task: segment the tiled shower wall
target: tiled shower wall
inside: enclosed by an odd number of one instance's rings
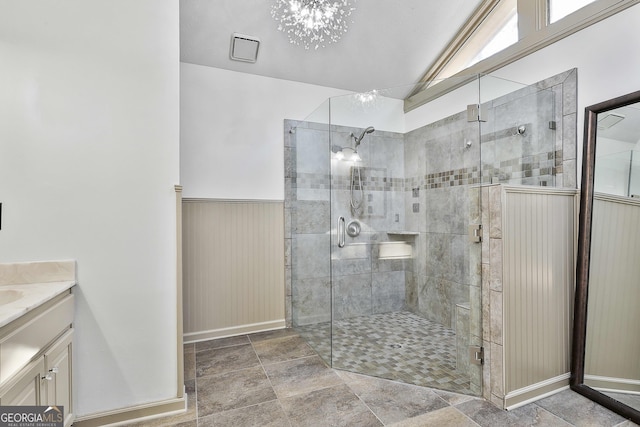
[[[471,210],[478,212],[478,198],[470,199],[469,188],[479,181],[480,161],[478,122],[467,122],[465,112],[415,130],[406,134],[405,151],[405,168],[407,187],[405,193],[407,228],[421,233],[416,237],[416,256],[412,278],[407,284],[408,307],[426,318],[455,329],[456,304],[469,302],[470,285],[479,286],[479,271],[470,269],[470,244],[467,236]]]
[[[484,103],[487,120],[481,123],[482,159],[483,184],[498,183],[541,186],[549,186],[561,188],[576,188],[577,69],[573,69]],[[522,134],[517,131],[522,126]]]
[[[304,325],[329,321],[331,317],[331,298],[330,285],[332,273],[334,278],[333,299],[333,313],[336,320],[350,317],[401,310],[405,308],[405,271],[411,270],[411,260],[385,260],[378,257],[378,242],[390,240],[385,232],[404,230],[404,159],[403,136],[397,133],[378,131],[365,137],[359,150],[363,165],[360,170],[364,191],[362,211],[357,213],[350,209],[350,180],[353,163],[331,159],[328,143],[345,147],[354,145],[351,133],[360,133],[361,129],[331,126],[331,136],[327,125],[313,123],[287,121],[285,125],[287,174],[285,216],[291,232],[287,236],[287,294],[295,306],[289,318],[292,325]],[[347,247],[338,250],[335,240],[336,224],[330,224],[330,218],[336,219],[342,215],[347,222],[357,219],[363,230],[357,238],[347,237]],[[357,186],[355,197],[362,197]],[[330,197],[333,197],[333,212],[331,212]],[[289,287],[292,279],[297,286]]]
[[[576,187],[576,93],[577,73],[574,69],[485,103],[485,122],[468,122],[466,111],[404,134],[377,131],[366,136],[360,148],[365,195],[362,235],[349,243],[367,243],[338,252],[331,240],[336,228],[329,218],[343,216],[348,221],[355,216],[349,210],[349,163],[333,164],[334,212],[330,204],[330,144],[352,146],[351,132],[358,133],[362,130],[316,123],[285,121],[285,232],[287,276],[287,324],[299,325],[329,321],[331,317],[331,253],[334,269],[334,315],[339,318],[407,308],[451,328],[466,328],[463,345],[482,345],[482,310],[486,315],[494,309],[488,297],[481,300],[481,262],[490,270],[494,260],[480,245],[469,243],[468,225],[481,223],[479,184],[502,183],[572,188]],[[378,260],[376,242],[398,239],[386,231],[418,231],[414,237],[400,237],[415,246],[413,260]],[[478,387],[482,382],[479,369],[470,371],[473,384]],[[485,369],[484,391],[490,390],[487,380],[491,369]],[[291,309],[292,299],[297,307],[294,313]]]
[[[576,87],[577,73],[574,69],[482,104],[485,116],[480,123],[468,121],[465,111],[405,134],[405,200],[407,229],[418,231],[413,273],[407,283],[407,305],[413,311],[456,330],[457,305],[470,303],[471,344],[481,344],[480,318],[481,255],[485,255],[488,263],[488,254],[481,254],[480,245],[469,244],[468,225],[481,223],[478,184],[505,183],[523,185],[575,188],[576,127]]]

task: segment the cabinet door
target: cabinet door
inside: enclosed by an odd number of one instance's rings
[[[71,425],[74,418],[72,392],[72,346],[73,330],[71,329],[60,338],[45,352],[44,359],[44,368],[47,381],[43,384],[47,390],[47,399],[45,404],[52,406],[64,406],[65,426]]]
[[[17,374],[14,379],[10,380],[3,388],[0,392],[0,405],[7,406],[41,405],[43,401],[41,394],[41,384],[44,371],[44,359],[40,357],[28,365]]]

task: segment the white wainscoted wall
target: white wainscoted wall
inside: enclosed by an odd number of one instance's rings
[[[484,235],[483,240],[483,334],[485,353],[484,384],[484,396],[502,408],[511,409],[568,387],[570,372],[570,349],[573,296],[575,280],[575,260],[578,206],[578,190],[537,187],[494,185],[482,189]]]
[[[183,284],[184,324],[184,341],[191,342],[285,327],[284,296],[284,206],[282,201],[230,201],[210,199],[184,199],[183,204],[183,244],[184,280]]]
[[[590,258],[589,297],[587,323],[587,337],[585,357],[585,383],[598,389],[640,392],[640,336],[637,332],[640,321],[640,312],[637,308],[640,297],[639,279],[640,275],[640,200],[596,193],[593,208],[592,241]]]

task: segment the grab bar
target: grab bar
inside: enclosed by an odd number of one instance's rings
[[[338,236],[338,247],[342,249],[345,245],[346,239],[346,231],[345,218],[341,216],[340,216],[338,220],[337,232]]]

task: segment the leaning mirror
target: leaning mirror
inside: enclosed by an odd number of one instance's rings
[[[579,229],[578,256],[571,386],[576,391],[635,422],[640,423],[640,298],[640,91],[585,108],[585,136]]]

